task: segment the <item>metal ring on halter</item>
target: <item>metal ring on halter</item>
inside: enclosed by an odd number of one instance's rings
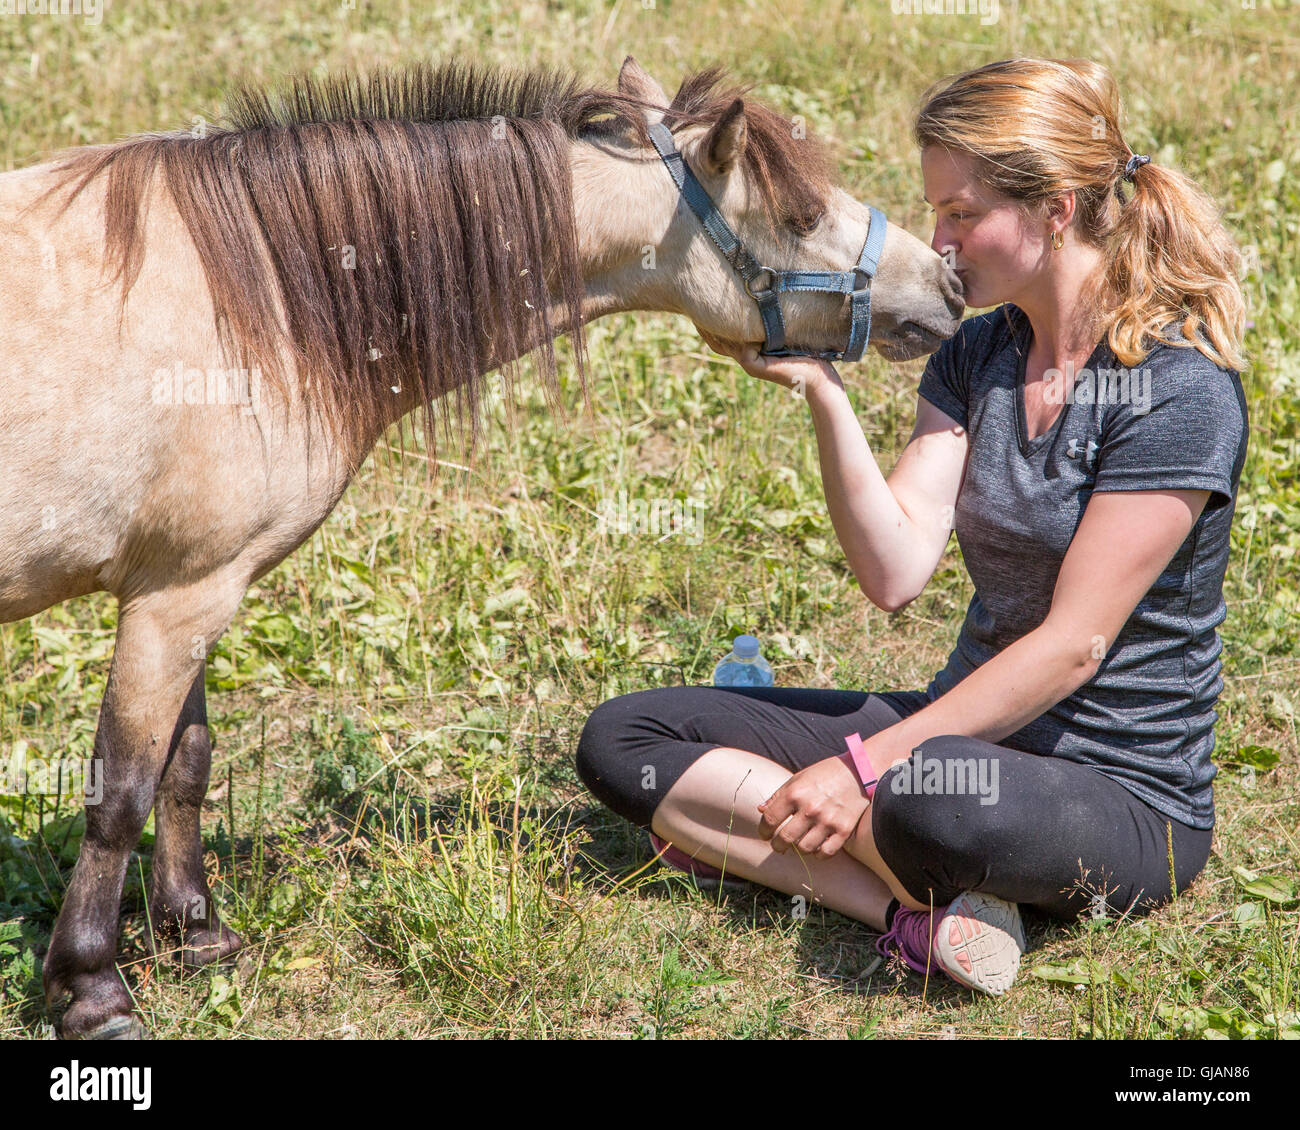
[[[747,292],[752,298],[757,298],[759,294],[768,294],[776,284],[778,276],[776,271],[771,267],[760,265],[754,273],[744,280],[744,285]],[[768,277],[768,284],[756,291],[753,285],[755,279],[764,274]]]

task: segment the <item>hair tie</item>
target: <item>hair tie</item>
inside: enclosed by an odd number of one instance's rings
[[[1151,161],[1150,156],[1144,155],[1133,155],[1128,159],[1123,172],[1123,179],[1135,184],[1135,173],[1137,169]]]

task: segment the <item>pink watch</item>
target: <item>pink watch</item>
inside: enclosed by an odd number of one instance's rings
[[[863,742],[859,733],[854,733],[847,736],[846,740],[849,758],[861,785],[865,796],[869,799],[873,798],[874,792],[878,781],[867,755]]]

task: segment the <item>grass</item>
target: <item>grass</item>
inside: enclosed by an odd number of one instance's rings
[[[237,966],[182,976],[143,945],[150,829],[129,869],[123,912],[122,966],[146,1020],[157,1036],[706,1036],[1290,1038],[1300,1037],[1297,900],[1300,475],[1295,426],[1300,410],[1300,216],[1294,3],[1006,4],[992,26],[971,18],[893,16],[889,6],[752,2],[726,10],[676,1],[448,6],[300,4],[288,9],[206,1],[115,5],[98,26],[54,18],[0,20],[0,108],[5,168],[27,164],[60,147],[211,117],[232,74],[263,82],[292,69],[404,61],[435,51],[472,52],[492,61],[562,63],[609,82],[629,50],[670,88],[686,69],[719,61],[758,85],[758,94],[836,140],[848,186],[914,232],[928,236],[908,124],[915,98],[938,75],[1013,53],[1094,56],[1120,76],[1132,148],[1191,171],[1216,197],[1249,256],[1251,448],[1242,477],[1227,579],[1215,852],[1191,891],[1142,921],[1084,920],[1068,929],[1033,919],[1025,974],[1006,1000],[981,999],[880,962],[864,927],[766,891],[721,897],[655,868],[633,829],[598,808],[576,779],[570,758],[585,716],[608,696],[649,686],[703,681],[735,631],[759,634],[780,684],[888,689],[923,687],[951,649],[971,590],[955,541],[923,596],[892,616],[869,605],[848,573],[825,511],[811,426],[801,403],[707,356],[687,323],[667,317],[613,317],[591,327],[592,397],[585,407],[567,366],[563,418],[525,381],[511,428],[497,403],[480,452],[446,451],[437,483],[389,437],[313,540],[252,589],[208,666],[209,705],[217,750],[203,832],[215,898],[249,945]],[[0,628],[0,757],[89,755],[115,627],[115,604],[101,593]],[[51,799],[0,797],[0,1034],[46,1035],[38,965],[79,843],[79,813]],[[875,357],[845,371],[859,416],[883,469],[891,467],[911,427],[920,362],[891,367]],[[598,518],[620,492],[647,502],[700,501],[701,543],[614,533]]]

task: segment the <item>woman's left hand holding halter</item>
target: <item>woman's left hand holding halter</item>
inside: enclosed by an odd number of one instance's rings
[[[750,375],[776,384],[784,388],[795,391],[806,398],[810,396],[820,387],[828,384],[843,387],[837,372],[829,362],[817,358],[797,357],[765,358],[760,354],[758,344],[742,343],[719,338],[695,325],[697,331],[708,346],[719,354],[732,358]]]

